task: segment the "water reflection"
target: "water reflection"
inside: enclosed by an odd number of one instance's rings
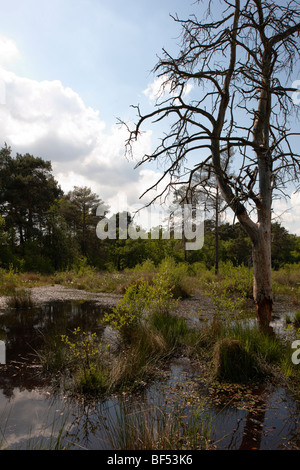
[[[76,449],[112,449],[121,445],[126,446],[121,428],[126,420],[126,416],[144,412],[156,414],[159,409],[171,414],[178,403],[178,391],[184,406],[183,411],[187,417],[195,405],[204,404],[204,415],[212,421],[211,447],[221,449],[300,449],[299,434],[299,404],[284,389],[272,387],[259,387],[252,390],[256,405],[249,409],[240,409],[224,402],[220,406],[205,403],[205,391],[199,384],[199,371],[193,368],[187,360],[175,360],[171,363],[164,380],[151,385],[141,394],[122,397],[114,397],[105,401],[84,401],[64,396],[63,391],[53,388],[51,375],[42,370],[36,352],[42,346],[45,339],[70,332],[79,325],[85,331],[97,332],[100,336],[104,330],[100,320],[104,312],[99,304],[92,302],[55,302],[27,310],[7,310],[0,314],[0,323],[1,341],[5,342],[6,364],[0,365],[0,437],[2,433],[6,437],[0,441],[0,447],[23,449],[34,448],[50,448],[57,445],[56,437],[61,435],[58,447]]]
[[[48,341],[63,334],[67,334],[79,326],[85,331],[92,331],[101,335],[103,328],[100,321],[104,312],[101,306],[94,302],[73,302],[55,302],[44,304],[40,308],[4,310],[0,315],[0,331],[5,339],[4,344],[6,359],[0,366],[0,433],[5,435],[4,442],[0,442],[0,446],[12,448],[35,448],[41,446],[51,446],[51,441],[60,431],[62,427],[66,430],[73,425],[74,417],[78,416],[78,404],[72,403],[53,389],[52,376],[42,369],[37,352]]]
[[[6,345],[4,341],[0,340],[0,365],[2,365],[6,363]]]
[[[0,389],[6,397],[11,398],[15,389],[26,390],[32,390],[43,387],[51,382],[51,378],[47,375],[43,374],[37,354],[46,342],[50,342],[50,338],[56,338],[63,334],[67,334],[79,326],[85,331],[91,331],[101,334],[103,326],[99,320],[103,314],[102,308],[94,302],[54,302],[56,303],[45,304],[40,308],[35,308],[24,310],[18,309],[6,310],[0,316],[0,330],[4,331],[6,337],[5,341],[6,365],[0,365]]]

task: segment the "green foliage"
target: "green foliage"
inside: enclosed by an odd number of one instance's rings
[[[168,348],[171,349],[176,348],[180,346],[184,343],[185,339],[189,332],[189,329],[187,325],[186,319],[171,314],[163,315],[159,314],[161,313],[154,312],[150,318],[150,322],[151,326],[155,328],[162,336]]]
[[[0,184],[1,188],[0,197],[0,209],[1,213],[5,218],[5,224],[7,229],[15,229],[19,236],[19,240],[21,245],[27,240],[36,238],[41,232],[41,228],[44,227],[44,216],[53,201],[61,194],[61,190],[51,174],[51,163],[47,162],[40,158],[36,158],[28,154],[23,155],[17,154],[15,158],[12,158],[10,148],[6,147],[0,151]]]
[[[11,265],[10,266],[8,271],[0,268],[0,294],[5,295],[11,295],[15,293],[15,291],[19,284],[19,279],[17,270]]]
[[[118,238],[114,240],[98,240],[95,229],[100,218],[96,215],[97,206],[103,202],[89,187],[76,187],[65,195],[52,175],[51,162],[26,154],[22,155],[18,154],[13,159],[11,149],[5,145],[0,151],[0,266],[8,270],[10,264],[21,270],[50,274],[59,271],[68,270],[83,257],[87,260],[88,265],[99,270],[113,270],[122,271],[128,269],[144,270],[148,275],[156,270],[158,266],[168,264],[175,297],[185,297],[191,293],[186,278],[203,267],[207,270],[213,269],[215,262],[215,223],[209,219],[205,223],[204,247],[200,250],[185,252],[183,240],[163,239],[160,235],[159,239],[144,239]],[[251,245],[247,236],[239,224],[227,224],[219,225],[219,262],[242,268],[251,264]],[[275,271],[300,261],[300,237],[288,233],[285,228],[273,223],[272,260]],[[250,296],[251,286],[243,272],[238,272],[242,277],[237,285],[237,279],[227,277],[227,288],[234,290],[242,286],[246,296]],[[276,287],[279,293],[282,288],[279,277]],[[128,222],[132,222],[132,217],[128,213]],[[120,229],[117,225],[117,236]]]
[[[134,268],[134,272],[140,273],[153,273],[157,270],[156,269],[155,265],[153,261],[154,260],[148,259],[144,261],[144,262],[136,264],[136,265]]]
[[[208,294],[211,297],[212,301],[216,308],[217,315],[223,314],[230,312],[241,313],[244,305],[245,299],[243,294],[234,298],[230,295],[230,291],[223,290],[223,286],[216,282],[211,282],[209,285],[209,289]]]
[[[221,283],[224,290],[229,293],[234,294],[239,294],[243,297],[248,298],[252,298],[253,294],[253,271],[247,267],[243,265],[234,266],[232,262],[227,262],[225,263],[221,263],[220,269]]]
[[[50,273],[54,272],[53,266],[50,257],[46,256],[42,246],[38,241],[33,240],[29,240],[24,243],[23,250],[24,253],[23,258],[24,263],[22,269],[27,272],[46,273]]]
[[[104,321],[107,322],[122,333],[124,337],[129,336],[134,328],[141,323],[144,318],[155,312],[162,313],[168,313],[172,307],[176,306],[176,302],[173,298],[172,287],[170,284],[170,280],[163,270],[154,276],[151,282],[142,279],[134,283],[127,288],[123,297],[113,309],[112,312],[104,314]]]
[[[288,231],[278,223],[272,223],[272,264],[273,268],[277,270],[283,267],[288,264],[291,264],[299,262],[300,253],[299,250],[299,243],[298,245],[299,238],[295,235],[288,233]]]
[[[300,311],[297,311],[293,320],[293,325],[294,323],[295,328],[300,328]]]
[[[252,379],[258,375],[259,369],[258,363],[255,357],[239,340],[227,338],[224,338],[217,342],[214,351],[215,375],[217,379],[223,381],[236,382],[238,383],[248,381]]]
[[[70,363],[77,371],[77,385],[83,393],[101,393],[107,389],[107,382],[108,376],[103,364],[105,352],[109,349],[109,345],[103,348],[98,339],[96,333],[88,333],[81,331],[80,327],[76,327],[72,333],[72,339],[66,335],[61,335],[61,340],[67,347],[70,354]]]
[[[15,270],[11,264],[8,271],[0,268],[0,295],[8,296],[8,307],[13,308],[28,308],[32,307],[31,291],[21,286],[22,282],[20,276],[20,275],[16,269]]]
[[[86,257],[82,256],[76,258],[72,266],[71,271],[78,276],[85,276],[89,277],[94,275],[95,273],[95,269],[91,266],[88,263],[88,261]]]
[[[191,271],[190,266],[186,263],[178,263],[171,257],[167,257],[160,263],[159,268],[159,273],[167,279],[168,284],[171,289],[174,298],[181,298],[188,297],[190,293],[190,288],[189,290],[187,279]]]
[[[295,263],[293,264],[287,264],[281,267],[280,269],[273,271],[273,280],[274,292],[277,294],[295,294],[295,296],[299,295],[300,289],[300,263]]]
[[[244,309],[246,299],[252,298],[253,286],[253,275],[252,270],[250,270],[244,266],[239,266],[235,267],[231,262],[225,264],[221,264],[219,276],[203,276],[203,279],[207,294],[211,297],[212,301],[215,306],[217,314],[229,312],[241,313]]]
[[[13,293],[10,294],[8,302],[8,307],[12,308],[21,309],[27,309],[32,307],[33,303],[31,297],[31,291],[23,288],[18,288],[20,289],[15,289]]]

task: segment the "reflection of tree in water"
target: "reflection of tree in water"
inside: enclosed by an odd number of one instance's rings
[[[122,400],[113,399],[105,401],[96,402],[83,396],[82,400],[71,399],[69,406],[73,404],[73,415],[71,421],[69,415],[69,425],[65,436],[68,441],[72,442],[72,446],[76,448],[87,449],[97,449],[102,450],[109,449],[114,444],[115,434],[117,427],[118,418],[122,405]]]
[[[266,410],[266,399],[265,395],[266,389],[263,385],[253,391],[253,395],[255,398],[255,407],[250,409],[248,412],[243,432],[242,441],[239,450],[259,450],[261,444],[262,434],[264,427],[265,416]]]
[[[281,388],[276,387],[270,389],[267,384],[261,384],[251,389],[251,395],[254,401],[248,409],[246,417],[238,422],[238,426],[233,432],[228,449],[251,450],[259,450],[267,444],[269,448],[276,449],[300,449],[300,423],[299,402],[291,395]],[[242,421],[246,422],[242,429]],[[267,436],[267,441],[262,439]],[[272,426],[269,425],[271,420]]]
[[[88,302],[55,302],[44,304],[41,308],[25,309],[14,309],[5,311],[0,317],[0,331],[5,332],[6,360],[6,365],[0,365],[0,389],[5,397],[9,399],[13,398],[14,389],[31,391],[37,388],[41,388],[50,384],[51,378],[41,367],[37,352],[47,344],[51,345],[51,338],[58,337],[73,330],[79,326],[86,331],[97,331],[100,335],[103,328],[98,321],[102,314],[101,306]]]

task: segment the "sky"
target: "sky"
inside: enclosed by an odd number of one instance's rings
[[[72,190],[74,186],[88,186],[106,203],[114,210],[136,207],[146,200],[138,200],[146,188],[152,185],[163,170],[158,166],[133,168],[143,154],[152,151],[154,137],[152,131],[147,129],[136,147],[133,160],[125,159],[125,141],[128,136],[124,129],[117,125],[118,118],[131,121],[136,117],[135,110],[130,106],[140,104],[145,112],[153,108],[153,98],[157,83],[156,78],[151,72],[163,48],[172,51],[178,51],[180,28],[169,15],[177,13],[182,19],[202,8],[192,0],[105,0],[14,0],[0,2],[0,145],[9,144],[13,153],[28,153],[52,162],[53,174],[65,192]],[[279,221],[293,233],[300,234],[300,195],[293,194],[287,204],[282,199],[275,202],[275,215],[283,214]]]

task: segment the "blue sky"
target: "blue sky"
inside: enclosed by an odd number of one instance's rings
[[[179,33],[178,27],[170,17],[170,13],[189,14],[189,3],[178,0],[147,1],[95,0],[31,0],[27,1],[13,0],[9,2],[1,2],[0,32],[0,63],[5,89],[4,103],[0,111],[0,118],[2,125],[2,143],[7,142],[14,152],[28,152],[52,161],[54,173],[64,190],[72,189],[74,185],[88,185],[112,206],[114,198],[123,199],[125,194],[131,204],[154,176],[153,172],[134,172],[134,162],[128,162],[124,157],[124,133],[117,132],[115,125],[118,117],[126,119],[134,115],[130,106],[144,100],[146,107],[148,100],[143,92],[153,80],[151,73],[162,47],[172,47],[173,40]],[[150,148],[149,135],[141,149]]]
[[[136,103],[142,91],[151,79],[150,72],[162,47],[172,46],[179,31],[178,27],[168,14],[177,12],[185,16],[191,12],[189,0],[155,0],[151,2],[147,0],[112,0],[108,1],[98,0],[32,0],[26,1],[12,0],[1,4],[0,33],[14,40],[20,52],[20,59],[14,63],[13,69],[19,74],[37,80],[60,80],[65,87],[70,87],[81,96],[86,105],[98,109],[109,125],[113,124],[120,113],[128,111],[129,106]]]
[[[180,28],[169,15],[177,13],[182,19],[204,7],[191,0],[109,0],[12,0],[8,2],[0,0],[1,9],[0,26],[0,146],[7,142],[14,152],[29,153],[52,161],[54,174],[65,191],[72,189],[74,185],[88,185],[107,203],[116,208],[124,203],[124,208],[137,204],[139,195],[155,181],[162,169],[156,167],[134,170],[134,162],[126,160],[124,156],[124,139],[128,136],[116,126],[118,116],[125,120],[136,117],[130,105],[142,104],[145,111],[151,107],[151,86],[155,84],[155,78],[151,72],[163,47],[170,51],[177,50]],[[282,200],[276,202],[278,215],[293,206],[293,211],[286,212],[282,221],[293,232],[300,233],[300,199],[294,195],[287,205]],[[150,131],[145,133],[136,150],[138,156],[153,149],[153,135]]]

